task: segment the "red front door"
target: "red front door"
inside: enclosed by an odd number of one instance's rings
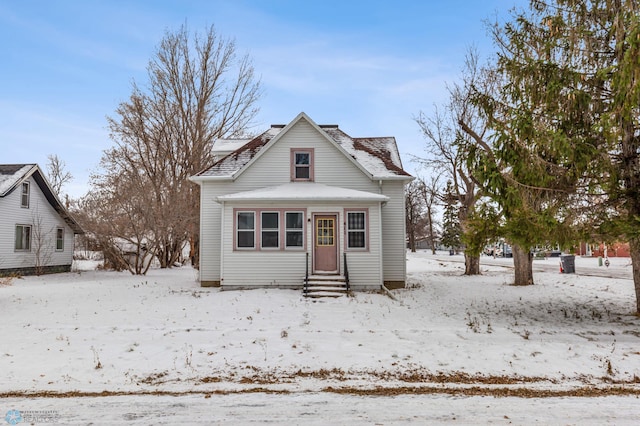
[[[337,215],[319,215],[314,217],[314,272],[325,273],[338,273],[338,233],[336,228],[337,222]]]

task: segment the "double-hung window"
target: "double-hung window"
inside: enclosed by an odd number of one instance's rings
[[[292,149],[291,154],[291,177],[293,181],[314,181],[313,170],[313,149]]]
[[[15,232],[15,251],[30,251],[31,247],[30,248],[31,242],[31,225],[16,225]]]
[[[285,212],[285,248],[303,248],[303,236],[304,214],[303,212]]]
[[[24,182],[22,183],[21,196],[21,207],[25,208],[29,208],[30,188],[29,182]]]
[[[351,211],[347,213],[347,248],[352,249],[366,249],[367,245],[367,240],[366,211]]]
[[[235,241],[233,250],[262,250],[266,251],[299,250],[305,248],[305,210],[269,209],[241,210],[234,210],[235,219],[234,224]]]
[[[279,212],[261,212],[261,248],[279,248]]]
[[[237,234],[236,238],[237,244],[237,248],[241,249],[245,248],[255,248],[255,212],[245,212],[241,211],[237,213]]]
[[[64,228],[60,227],[56,228],[56,251],[63,251],[64,249]]]

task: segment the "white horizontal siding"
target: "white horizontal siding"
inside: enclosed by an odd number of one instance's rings
[[[314,148],[314,181],[322,184],[372,192],[378,192],[377,184],[366,175],[329,141],[320,134],[305,120],[300,120],[272,146],[251,166],[239,176],[234,185],[237,192],[253,189],[284,184],[291,180],[290,157],[291,149],[302,148]]]
[[[222,286],[239,287],[301,287],[306,269],[306,251],[282,250],[275,251],[263,250],[234,250],[233,241],[234,233],[232,219],[230,224],[225,226],[223,278]],[[370,229],[378,229],[379,224],[378,205],[308,204],[292,203],[288,205],[277,205],[278,208],[295,210],[302,208],[307,208],[306,228],[305,233],[307,250],[309,254],[309,273],[312,269],[313,243],[313,220],[308,220],[318,213],[338,213],[339,256],[341,261],[340,272],[344,273],[342,262],[346,238],[344,212],[344,208],[368,208]],[[377,288],[381,285],[379,262],[379,238],[376,231],[370,234],[370,249],[366,252],[348,252],[347,257],[351,283],[355,286]],[[233,218],[233,208],[256,209],[274,207],[266,203],[237,203],[232,205],[225,203],[225,217]]]
[[[349,208],[368,207],[368,232],[369,244],[368,251],[351,250],[347,250],[347,260],[350,283],[354,287],[379,289],[383,282],[381,275],[380,256],[380,245],[381,241],[379,233],[380,223],[379,204],[368,206],[355,206],[357,207],[346,206]],[[346,247],[346,229],[342,229],[345,243],[342,247]],[[346,220],[343,218],[341,226],[345,227]]]
[[[222,209],[220,204],[215,201],[216,197],[221,195],[225,195],[231,192],[237,192],[236,188],[228,182],[214,182],[208,181],[201,185],[200,237],[200,268],[199,273],[200,281],[220,281],[220,268],[221,262],[220,239],[222,219]]]
[[[402,182],[383,182],[383,194],[392,198],[382,209],[382,218],[378,204],[358,205],[348,203],[340,204],[291,203],[287,206],[280,203],[225,203],[225,224],[222,223],[222,205],[214,201],[217,196],[284,184],[291,181],[290,149],[314,148],[314,181],[322,184],[376,193],[382,192],[378,181],[373,181],[329,141],[319,134],[313,126],[305,120],[300,120],[234,181],[220,182],[204,181],[201,187],[201,227],[200,248],[201,254],[200,281],[221,281],[222,286],[256,287],[279,286],[299,286],[305,271],[305,256],[304,252],[284,251],[233,251],[233,208],[243,206],[250,209],[267,207],[288,208],[307,208],[307,219],[311,218],[314,212],[326,212],[339,213],[341,273],[344,267],[342,263],[345,244],[344,208],[367,207],[369,212],[369,250],[365,252],[352,251],[347,254],[351,282],[354,286],[376,288],[384,282],[380,270],[384,270],[384,280],[401,281],[405,279],[404,234],[404,195]],[[312,223],[307,221],[307,250],[312,254]],[[224,225],[224,248],[221,247],[220,236]],[[379,234],[382,222],[383,236]],[[383,265],[379,265],[383,256]]]
[[[406,266],[405,213],[404,182],[400,181],[385,181],[383,184],[383,194],[390,198],[387,204],[382,207],[382,215],[383,225],[382,229],[384,281],[405,281],[406,277]]]
[[[29,177],[30,189],[30,197],[29,208],[21,208],[21,187],[16,188],[13,192],[0,199],[0,269],[34,267],[36,263],[36,247],[40,245],[40,259],[43,266],[72,265],[74,243],[73,232],[47,200],[37,184],[33,179]],[[31,225],[31,252],[15,251],[15,225]],[[56,251],[56,227],[62,227],[64,231],[64,251]],[[36,241],[36,228],[39,222],[42,233],[41,244]]]

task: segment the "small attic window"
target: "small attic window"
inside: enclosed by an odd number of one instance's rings
[[[291,149],[291,181],[314,181],[313,148],[309,148],[307,149]]]
[[[21,199],[21,207],[25,208],[29,208],[30,188],[29,182],[23,182],[22,184]]]

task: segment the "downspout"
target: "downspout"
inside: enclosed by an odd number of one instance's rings
[[[378,218],[379,226],[378,234],[379,236],[379,246],[378,250],[379,254],[378,253],[379,261],[379,270],[380,284],[382,289],[388,291],[384,285],[383,264],[383,231],[382,208],[382,202],[378,202],[378,210],[379,220]],[[382,191],[382,182],[380,179],[379,183],[380,191]]]
[[[224,274],[224,246],[225,224],[225,203],[223,200],[221,203],[221,221],[220,244],[220,287],[222,287]]]

